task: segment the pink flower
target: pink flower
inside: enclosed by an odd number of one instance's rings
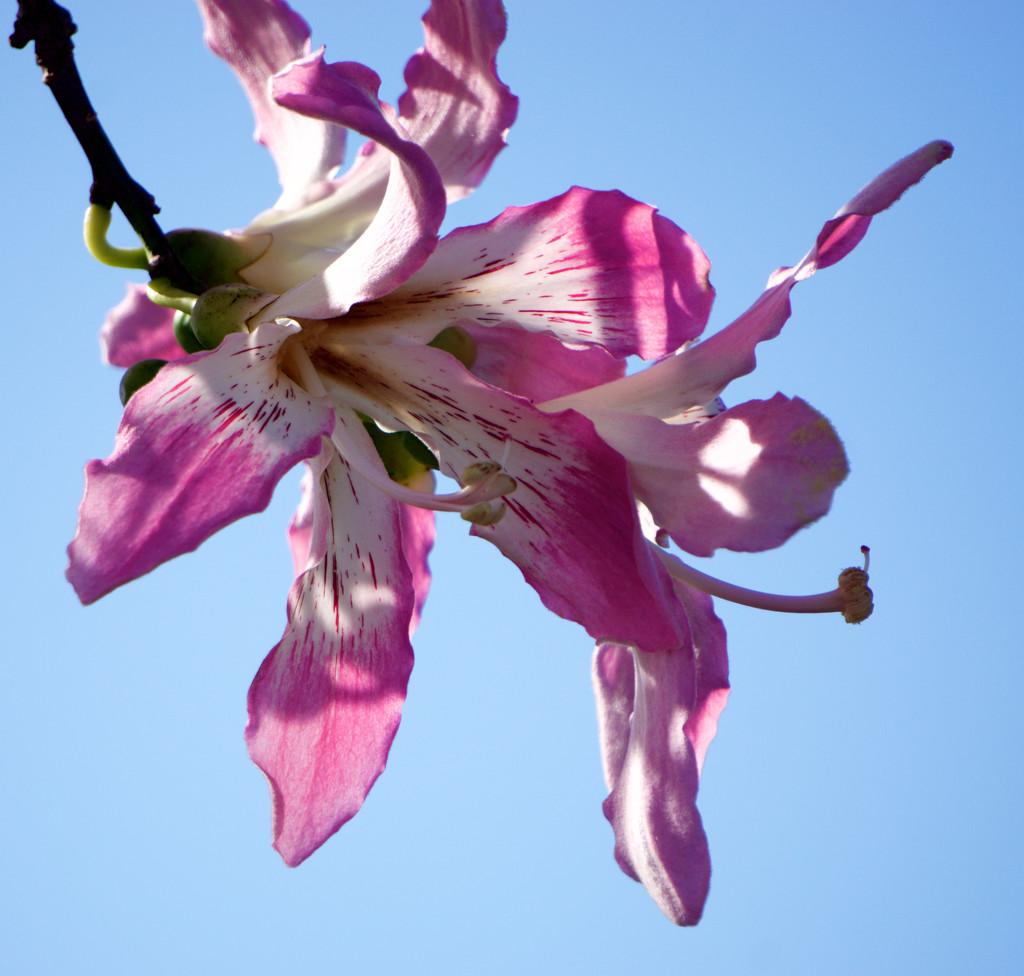
[[[501,147],[516,104],[493,69],[505,22],[497,1],[435,0],[425,19],[427,44],[406,69],[409,88],[395,111],[378,101],[379,78],[358,63],[330,64],[309,49],[306,24],[278,0],[200,0],[209,42],[239,73],[282,181],[282,198],[240,233],[178,237],[202,295],[160,294],[191,313],[177,321],[134,289],[109,319],[104,333],[108,359],[123,366],[154,355],[170,361],[129,398],[112,456],[90,464],[67,576],[85,603],[189,550],[231,521],[264,508],[283,473],[302,460],[308,465],[303,498],[289,531],[296,571],[284,636],[262,664],[250,690],[246,743],[272,788],[275,846],[289,865],[298,864],[357,812],[384,765],[399,722],[412,662],[410,637],[427,593],[434,511],[457,512],[516,564],[550,610],[580,623],[597,642],[594,677],[617,861],[679,925],[699,920],[710,879],[707,843],[695,803],[699,770],[728,691],[724,632],[704,588],[730,597],[735,589],[703,578],[652,543],[670,539],[694,554],[772,548],[824,513],[847,469],[842,447],[827,421],[801,400],[778,396],[724,410],[717,397],[730,380],[754,368],[753,346],[782,329],[793,284],[851,251],[871,219],[952,150],[936,142],[886,171],[826,225],[807,258],[773,275],[766,293],[732,325],[698,345],[713,299],[706,256],[690,237],[655,211],[621,194],[578,189],[437,239],[446,203],[472,191]],[[346,127],[371,139],[350,170],[334,179]],[[659,361],[641,373],[624,377],[623,360],[631,354]],[[460,484],[454,493],[434,492],[434,467]],[[841,609],[846,596],[829,593],[816,609]]]
[[[296,210],[257,219],[258,228],[238,235],[246,246],[268,232],[273,238],[257,262],[238,270],[253,294],[228,285],[227,297],[252,303],[211,342],[205,314],[221,286],[190,299],[192,340],[216,346],[176,357],[129,398],[112,456],[90,464],[68,576],[85,603],[195,547],[224,524],[265,507],[281,474],[304,459],[312,471],[291,535],[297,570],[284,637],[262,665],[250,693],[249,749],[272,785],[275,845],[289,865],[301,861],[356,812],[383,766],[399,720],[412,658],[409,636],[426,592],[433,510],[461,512],[478,533],[515,561],[549,608],[582,624],[594,638],[610,637],[652,651],[686,641],[686,618],[671,598],[670,577],[643,539],[625,462],[579,413],[542,411],[532,402],[580,391],[621,375],[625,355],[661,356],[700,333],[712,301],[705,256],[686,234],[649,208],[617,193],[579,189],[436,240],[449,185],[456,196],[478,179],[497,146],[495,133],[511,114],[507,96],[483,117],[465,121],[485,100],[451,108],[468,86],[449,79],[490,73],[501,22],[497,4],[435,4],[427,29],[449,61],[424,94],[415,85],[430,61],[421,53],[407,73],[413,86],[396,115],[377,101],[377,77],[358,64],[327,65],[320,52],[302,57],[272,79],[274,101],[322,126],[289,136],[334,145],[324,127],[352,127],[375,142],[346,175],[311,192],[283,181]],[[106,331],[110,361],[144,355],[146,344],[166,350],[171,320],[154,323],[135,294]],[[352,242],[322,236],[348,219],[347,192],[379,182],[373,216]],[[262,136],[276,153],[274,106],[253,96]],[[428,490],[430,464],[461,483],[459,491],[440,495]],[[255,64],[278,68],[277,58],[247,56],[239,41],[232,50],[243,75]],[[453,119],[450,131],[417,127],[417,106],[434,119]],[[223,257],[239,239],[215,243],[210,264],[223,279]],[[204,7],[214,20],[228,11],[242,23],[239,4]],[[274,4],[282,30],[292,24],[290,10]],[[221,24],[215,42],[242,36]],[[471,351],[452,355],[453,340]]]
[[[681,350],[637,374],[542,404],[544,410],[572,409],[590,418],[601,437],[624,456],[638,501],[651,513],[652,537],[662,544],[666,537],[696,555],[710,555],[717,547],[754,552],[774,547],[828,509],[833,491],[848,471],[843,449],[827,421],[801,400],[781,396],[724,409],[717,397],[731,380],[754,370],[754,345],[777,335],[790,315],[789,292],[797,282],[845,257],[862,239],[873,216],[891,206],[907,188],[952,154],[952,145],[937,140],[905,158],[871,182],[824,225],[809,253],[794,267],[773,272],[765,291],[748,311],[712,337]],[[845,570],[835,591],[810,597],[779,597],[742,590],[698,573],[666,553],[660,553],[688,622],[690,642],[652,654],[640,653],[618,641],[598,642],[593,667],[605,776],[610,792],[603,808],[616,833],[616,858],[625,873],[642,882],[664,913],[677,924],[696,924],[702,912],[711,874],[707,843],[695,802],[699,773],[729,691],[724,629],[712,609],[708,593],[763,608],[802,612],[838,611],[855,623],[871,612],[864,570]]]

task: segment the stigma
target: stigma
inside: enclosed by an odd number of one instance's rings
[[[831,591],[803,596],[779,595],[752,590],[723,581],[697,570],[652,544],[651,549],[659,557],[669,573],[676,580],[714,596],[747,606],[773,611],[797,613],[840,612],[847,623],[860,623],[870,615],[873,609],[873,594],[868,585],[869,547],[861,546],[864,559],[863,568],[851,567],[843,570],[839,575],[837,587]]]

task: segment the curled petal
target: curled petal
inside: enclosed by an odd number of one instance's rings
[[[442,176],[450,203],[469,194],[483,179],[499,151],[505,147],[505,136],[516,118],[518,101],[496,75],[496,54],[506,34],[506,16],[501,0],[434,0],[424,17],[425,47],[411,58],[404,73],[408,89],[398,102],[400,120],[412,138],[427,150]]]
[[[440,173],[449,203],[468,194],[482,179],[505,142],[505,134],[515,118],[518,101],[498,79],[494,59],[505,34],[505,14],[500,0],[434,0],[424,19],[426,46],[411,59],[406,69],[407,90],[399,100],[399,122],[410,137],[428,152]],[[370,224],[384,197],[390,170],[389,154],[374,143],[364,144],[352,167],[338,178],[319,185],[316,196],[310,192],[308,208],[293,221],[279,211],[271,211],[257,218],[253,228],[274,225],[278,233],[295,233],[309,243],[343,250]]]
[[[602,346],[615,356],[659,357],[700,334],[706,323],[714,295],[708,280],[709,262],[696,242],[655,210],[616,191],[600,192],[577,187],[556,198],[531,206],[509,208],[489,223],[459,229],[446,236],[423,268],[386,300],[358,311],[360,318],[379,317],[408,328],[439,321],[472,322],[484,326],[512,326],[534,332],[548,332],[567,343]]]
[[[281,0],[197,0],[204,23],[206,44],[235,71],[249,99],[256,121],[255,139],[268,148],[275,162],[284,192],[277,206],[285,210],[303,200],[303,192],[327,178],[344,158],[345,129],[296,114],[276,104],[270,94],[270,78],[294,61],[306,57],[310,51],[310,31],[306,22]]]
[[[826,514],[835,490],[849,472],[843,446],[828,421],[803,400],[778,394],[769,401],[748,401],[697,424],[671,425],[652,417],[613,411],[593,411],[592,418],[600,435],[627,459],[636,496],[649,508],[654,520],[681,547],[698,556],[711,556],[717,547],[750,552],[778,547],[799,529]]]
[[[125,298],[108,312],[100,333],[100,341],[104,361],[112,365],[126,368],[144,359],[157,359],[172,360],[186,355],[173,333],[174,310],[156,305],[147,298],[145,287],[129,283]]]
[[[696,694],[696,668],[694,648],[688,642],[681,647],[649,654],[626,648],[598,653],[605,666],[614,660],[617,668],[624,666],[623,653],[632,655],[635,667],[633,709],[627,745],[616,780],[604,805],[605,815],[613,827],[616,840],[616,859],[623,871],[641,883],[668,918],[679,925],[695,925],[701,917],[710,882],[710,860],[707,841],[696,804],[699,770],[695,749],[684,728],[693,711]]]
[[[826,223],[819,234],[812,252],[802,263],[806,267],[821,269],[835,263],[847,255],[865,234],[871,217],[889,208],[911,186],[919,182],[932,168],[950,158],[954,150],[950,143],[940,140],[930,143],[896,163],[873,180],[839,211],[834,218]]]
[[[388,429],[410,429],[437,450],[443,471],[458,480],[469,465],[487,460],[498,463],[517,486],[504,500],[509,511],[497,525],[474,526],[473,533],[489,540],[516,563],[549,609],[582,625],[595,638],[609,637],[649,649],[677,644],[686,629],[673,608],[669,583],[641,534],[624,460],[598,437],[589,421],[575,413],[547,416],[522,399],[480,382],[451,356],[435,348],[393,345],[385,347],[349,346],[335,359],[324,349],[315,356],[321,376],[326,377],[332,397],[379,420]],[[331,383],[330,374],[342,374],[343,382]]]
[[[825,224],[813,248],[795,268],[781,268],[770,277],[767,289],[743,315],[713,336],[642,371],[597,388],[545,403],[543,409],[556,410],[571,408],[587,413],[588,405],[648,414],[668,420],[693,407],[712,402],[730,381],[753,370],[756,363],[754,346],[778,334],[791,313],[789,293],[796,281],[805,279],[818,268],[826,267],[846,256],[863,237],[871,217],[892,205],[906,189],[918,182],[928,171],[951,156],[952,146],[942,141],[933,142],[891,167],[866,187]]]
[[[414,600],[411,574],[402,547],[402,517],[399,505],[370,487],[332,451],[316,485],[314,537],[324,539],[318,561],[297,579],[289,596],[288,623],[284,636],[263,663],[250,689],[246,739],[251,757],[267,777],[272,796],[274,846],[288,865],[296,866],[357,813],[383,767],[399,724],[413,659],[409,636]]]
[[[274,79],[273,90],[277,103],[303,114],[352,129],[373,140],[392,154],[389,183],[380,208],[369,227],[323,271],[295,286],[261,313],[262,322],[284,315],[323,318],[344,314],[353,303],[372,300],[392,291],[420,267],[437,245],[437,232],[445,213],[445,199],[440,177],[425,151],[406,137],[378,101],[379,78],[367,68],[353,63],[327,65],[320,51]],[[275,263],[273,244],[266,255],[244,271],[246,280],[258,287],[260,263]],[[273,226],[271,233],[302,242],[293,232]],[[318,235],[313,222],[308,229],[316,239]]]
[[[76,534],[69,548],[70,564],[66,574],[83,603],[92,602],[118,586],[148,572],[165,561],[193,549],[220,528],[241,517],[266,508],[275,485],[289,468],[320,451],[321,436],[333,428],[333,413],[328,402],[312,398],[277,370],[276,355],[281,344],[298,326],[268,324],[253,333],[230,334],[215,352],[195,354],[168,365],[128,400],[112,454],[106,461],[93,460],[86,466],[86,485]]]

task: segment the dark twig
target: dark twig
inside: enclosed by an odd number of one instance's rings
[[[10,42],[13,47],[20,49],[35,41],[36,61],[43,70],[43,81],[50,89],[92,167],[93,182],[89,201],[109,209],[116,203],[141,239],[150,255],[149,271],[152,278],[167,277],[174,285],[189,291],[196,290],[189,274],[179,261],[155,218],[159,210],[152,195],[131,178],[103,130],[86,93],[75,63],[71,38],[77,29],[68,11],[51,0],[19,0],[18,12]]]

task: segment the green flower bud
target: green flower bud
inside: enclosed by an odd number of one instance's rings
[[[158,359],[148,359],[137,362],[126,370],[121,380],[119,392],[122,405],[125,406],[133,394],[150,382],[167,363],[167,361]]]
[[[477,357],[477,344],[471,334],[464,328],[457,326],[451,326],[441,331],[428,345],[442,350],[449,353],[468,369],[472,369]]]
[[[246,285],[228,284],[217,286],[206,291],[196,300],[191,317],[191,329],[203,349],[216,349],[228,334],[248,331],[247,321],[276,297]]]
[[[173,326],[174,334],[178,343],[187,354],[191,354],[200,351],[205,348],[198,340],[191,326],[191,315],[179,311],[174,315]]]
[[[203,291],[221,284],[242,283],[240,271],[258,259],[269,247],[272,239],[270,234],[226,235],[203,230],[189,229],[178,229],[167,234],[176,255]]]
[[[410,431],[384,432],[372,420],[364,420],[364,424],[387,471],[392,480],[401,484],[409,485],[425,472],[439,467],[437,460],[425,445]]]

